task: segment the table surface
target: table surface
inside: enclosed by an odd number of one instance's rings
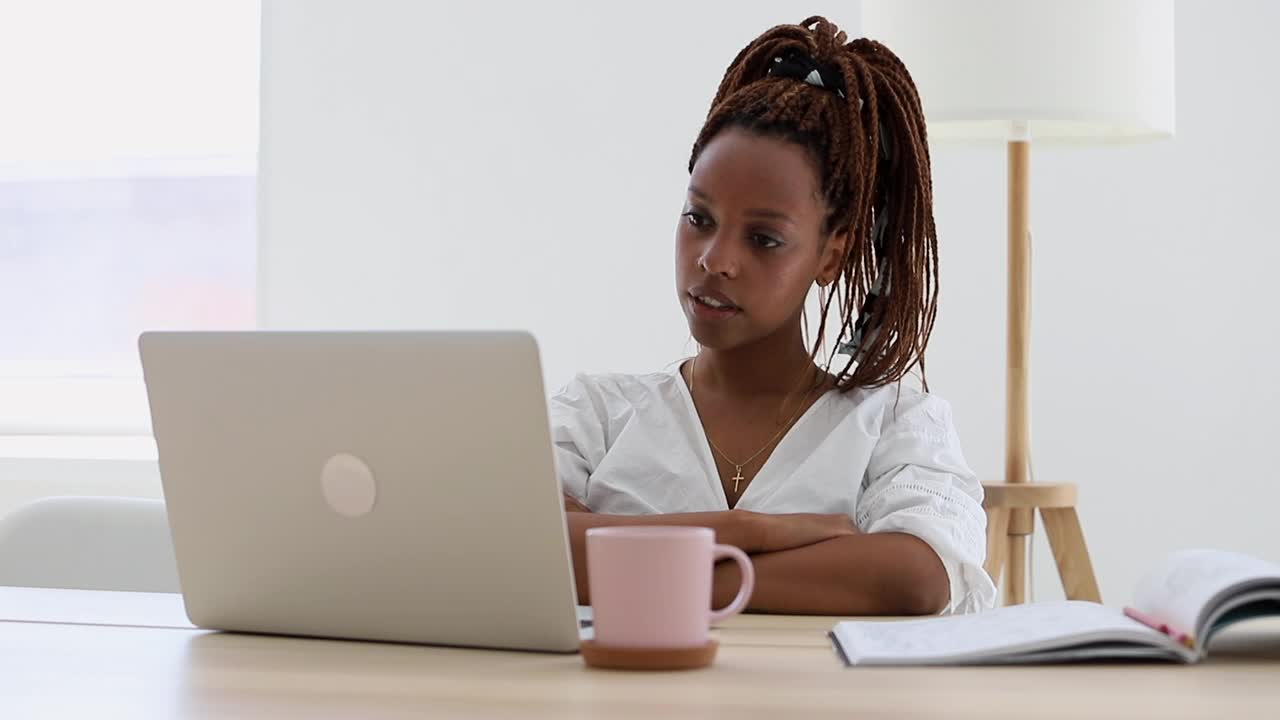
[[[248,718],[305,717],[419,718],[423,712],[460,717],[660,717],[666,720],[689,717],[776,718],[812,716],[927,718],[1178,717],[1280,717],[1280,622],[1260,621],[1231,628],[1214,641],[1209,662],[1195,665],[1117,663],[1055,666],[906,668],[842,667],[824,633],[840,618],[750,615],[731,619],[716,631],[722,645],[715,665],[704,670],[666,673],[633,673],[587,669],[578,656],[216,633],[190,628],[177,595],[0,587],[0,717],[119,717]]]

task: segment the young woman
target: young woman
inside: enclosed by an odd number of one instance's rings
[[[964,612],[991,606],[996,592],[984,570],[985,528],[981,486],[965,463],[946,401],[901,383],[917,365],[923,380],[924,353],[936,311],[937,258],[925,124],[915,86],[899,59],[878,42],[847,37],[823,17],[770,29],[742,50],[729,67],[693,147],[688,191],[676,234],[676,294],[700,351],[671,371],[642,375],[579,376],[551,399],[551,416],[558,471],[563,484],[580,601],[588,603],[584,532],[590,527],[641,524],[699,525],[714,528],[720,541],[752,553],[758,579],[750,607],[761,611],[847,615]],[[737,590],[737,568],[728,562],[716,568],[714,596],[723,605]],[[816,339],[807,346],[804,304],[815,284],[822,310]],[[838,346],[818,363],[829,312],[841,320]]]

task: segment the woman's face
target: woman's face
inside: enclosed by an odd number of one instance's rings
[[[724,351],[791,331],[798,324],[802,305],[814,280],[829,284],[836,276],[847,235],[829,235],[823,231],[826,212],[815,164],[805,148],[791,142],[730,128],[716,135],[701,153],[692,171],[689,189],[676,235],[676,290],[694,339],[702,346]]]

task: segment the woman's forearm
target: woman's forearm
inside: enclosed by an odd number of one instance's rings
[[[749,609],[766,612],[849,616],[860,615],[924,615],[940,612],[950,600],[949,579],[940,558],[925,542],[914,536],[901,533],[874,533],[835,538],[804,547],[752,556],[756,580]],[[713,595],[717,607],[726,605],[739,589],[739,572],[735,563],[720,563],[716,569]]]
[[[835,538],[854,535],[858,531],[848,516],[841,514],[765,514],[735,509],[724,511],[628,516],[569,511],[565,514],[579,603],[589,603],[589,588],[586,561],[586,530],[596,527],[655,525],[708,527],[714,531],[716,543],[734,546],[750,554],[766,554],[811,546]]]

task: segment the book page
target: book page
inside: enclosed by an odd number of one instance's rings
[[[1228,592],[1237,586],[1254,581],[1273,579],[1280,583],[1280,565],[1237,553],[1204,549],[1194,549],[1173,553],[1147,574],[1135,589],[1134,607],[1157,621],[1192,635],[1198,644],[1201,640],[1198,635],[1205,629],[1199,626],[1203,614],[1207,616],[1208,606],[1219,594]]]
[[[1010,606],[974,614],[905,621],[862,622],[850,621],[838,623],[833,633],[851,664],[920,664],[1009,661],[1011,655],[1105,641],[1143,643],[1168,649],[1173,643],[1165,636],[1125,616],[1118,610],[1090,602],[1064,601]]]

